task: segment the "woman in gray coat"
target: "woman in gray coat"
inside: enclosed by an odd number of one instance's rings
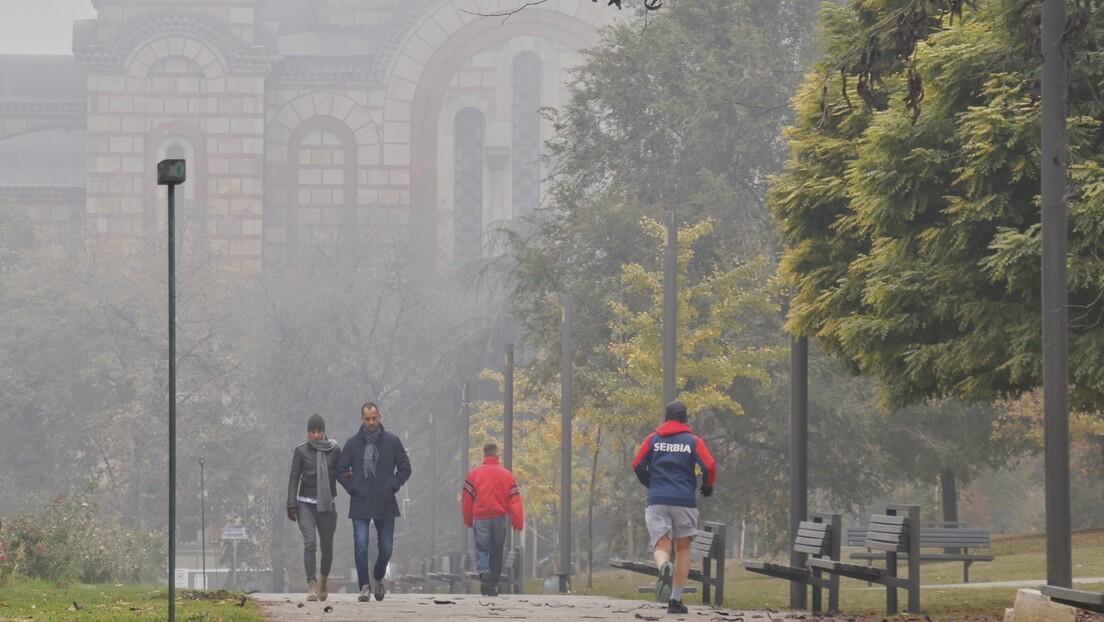
[[[308,601],[326,600],[328,596],[328,575],[331,569],[333,554],[333,538],[337,521],[337,515],[334,501],[336,496],[336,468],[341,452],[337,442],[326,437],[324,420],[317,412],[309,418],[307,425],[307,442],[296,447],[293,453],[287,496],[287,515],[290,520],[298,523],[303,538],[304,550],[304,564],[308,586]],[[316,579],[316,533],[321,546],[320,581]]]

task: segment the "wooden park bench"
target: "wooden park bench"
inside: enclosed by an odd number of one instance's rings
[[[422,560],[419,564],[417,574],[407,573],[400,575],[399,579],[403,584],[423,591],[432,590],[432,586],[433,580],[429,578],[428,574],[431,570],[433,565],[433,558],[428,558]]]
[[[813,591],[812,612],[820,612],[822,607],[822,590],[828,590],[828,611],[839,611],[839,576],[805,566],[801,567],[758,561],[744,560],[743,564],[746,570],[757,573],[811,586]],[[812,513],[809,521],[801,521],[792,547],[793,551],[832,561],[839,561],[841,552],[841,532],[842,522],[840,514]]]
[[[1054,602],[1097,613],[1104,613],[1104,594],[1046,585],[1041,588],[1042,594],[1048,597]]]
[[[707,605],[724,606],[725,551],[726,526],[722,523],[705,522],[704,530],[700,530],[691,545],[691,559],[701,557],[701,569],[691,567],[688,579],[702,584],[702,603]],[[635,561],[614,558],[609,561],[611,566],[651,576],[658,577],[659,573],[654,561]],[[684,588],[684,592],[691,591]]]
[[[426,573],[427,578],[445,585],[449,594],[456,593],[457,586],[463,586],[466,592],[470,592],[470,581],[464,573],[471,568],[471,555],[464,555],[458,552],[448,552],[441,557],[441,564],[438,570],[431,570]]]
[[[809,568],[886,586],[887,615],[898,614],[897,588],[902,588],[908,592],[908,613],[920,613],[920,568],[919,539],[920,523],[918,506],[889,505],[885,514],[871,515],[863,544],[866,548],[884,552],[885,567],[852,564],[823,558],[812,558],[807,561]],[[907,556],[908,577],[903,579],[898,576],[898,556]]]
[[[989,529],[969,528],[962,522],[922,521],[920,531],[920,561],[963,561],[963,583],[969,583],[969,568],[975,562],[989,562],[995,559],[994,554],[971,552],[971,549],[987,549],[991,547],[991,538]],[[848,528],[847,536],[848,546],[863,546],[866,528],[862,527]],[[885,553],[869,551],[850,554],[851,559],[879,560],[884,558]],[[923,550],[941,548],[940,552]]]
[[[514,547],[505,557],[500,577],[501,593],[524,594],[524,577],[523,573],[524,549],[520,547]],[[479,574],[473,569],[467,569],[465,573],[466,578],[473,581],[479,581]]]

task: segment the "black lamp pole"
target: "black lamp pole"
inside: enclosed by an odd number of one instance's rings
[[[170,159],[159,162],[157,167],[158,185],[166,185],[168,193],[167,220],[168,262],[168,432],[169,453],[168,476],[169,495],[168,500],[168,562],[169,570],[168,621],[175,622],[175,578],[176,562],[175,558],[176,457],[175,421],[176,417],[176,367],[175,354],[176,322],[175,247],[175,186],[185,181],[185,161],[181,159]]]

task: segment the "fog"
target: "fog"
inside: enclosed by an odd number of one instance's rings
[[[208,585],[267,590],[303,590],[302,541],[285,512],[290,459],[313,412],[325,417],[328,436],[342,443],[358,431],[361,403],[379,403],[384,427],[403,439],[414,473],[400,492],[392,579],[418,571],[420,562],[473,548],[460,519],[460,485],[484,442],[503,444],[504,355],[511,344],[516,350],[514,465],[526,504],[525,563],[528,577],[553,573],[560,548],[560,342],[564,294],[574,299],[573,558],[577,573],[644,550],[643,493],[628,467],[641,439],[661,421],[659,339],[664,214],[679,214],[683,301],[680,385],[697,408],[691,421],[721,464],[716,496],[703,506],[703,518],[729,524],[731,554],[778,552],[786,539],[790,343],[774,277],[780,244],[766,208],[767,180],[786,163],[789,104],[817,50],[814,29],[818,0],[780,0],[747,20],[740,3],[667,2],[659,16],[588,1],[527,4],[508,0],[240,0],[208,1],[90,0],[4,0],[10,18],[0,23],[0,497],[0,529],[27,515],[92,521],[117,566],[96,576],[137,582],[166,580],[170,441],[176,446],[176,568],[212,571]],[[946,468],[959,451],[942,437],[958,423],[914,424],[939,408],[882,417],[873,383],[852,376],[814,347],[812,413],[814,495],[820,504],[854,512],[901,490],[924,500],[949,470],[977,476],[993,460],[979,451]],[[155,164],[168,157],[187,161],[187,181],[175,188],[176,436],[168,438],[168,190],[156,183]],[[347,496],[339,489],[334,577],[349,577],[354,566]],[[1006,499],[1007,480],[987,479],[1009,525],[1030,528],[1038,515]],[[957,440],[984,444],[991,411],[980,408]],[[930,451],[920,457],[893,447],[904,436]]]
[[[81,499],[76,511],[151,547],[133,561],[140,579],[163,573],[168,501],[167,289],[166,188],[155,186],[154,164],[166,157],[186,158],[188,179],[176,193],[176,567],[264,569],[244,578],[278,589],[302,583],[298,531],[284,516],[289,461],[312,412],[325,416],[329,436],[343,443],[359,429],[359,407],[368,400],[380,404],[385,428],[404,439],[415,473],[401,493],[394,574],[424,558],[470,547],[459,519],[458,495],[464,472],[479,460],[460,456],[462,387],[470,382],[476,414],[501,406],[501,387],[481,370],[501,370],[504,348],[521,337],[509,313],[505,229],[518,227],[540,198],[539,139],[548,129],[537,108],[564,101],[569,68],[583,59],[577,41],[596,39],[596,26],[613,16],[601,6],[570,17],[571,46],[543,33],[548,15],[519,18],[523,33],[502,33],[499,22],[454,10],[485,11],[475,3],[425,3],[408,10],[369,0],[348,11],[340,3],[288,0],[177,3],[174,8],[138,1],[73,1],[9,0],[0,35],[0,103],[6,106],[0,136],[2,233],[3,375],[0,516],[35,513],[62,498]],[[484,39],[460,68],[448,56],[464,21]],[[353,565],[349,524],[342,518],[333,573],[347,576]],[[490,99],[466,76],[481,75],[502,91]],[[473,429],[473,452],[502,427]],[[518,78],[515,58],[534,60],[536,74]],[[549,530],[555,518],[532,514],[533,530]],[[245,540],[223,540],[226,528],[244,527]],[[509,125],[528,127],[527,136],[510,138]],[[342,491],[337,503],[344,518],[348,500]]]

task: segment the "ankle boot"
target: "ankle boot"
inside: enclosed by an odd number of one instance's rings
[[[319,599],[317,591],[317,580],[309,580],[308,583],[308,590],[307,601],[312,602],[316,601]]]
[[[318,593],[318,601],[326,601],[328,594],[328,576],[323,576],[319,578]]]

